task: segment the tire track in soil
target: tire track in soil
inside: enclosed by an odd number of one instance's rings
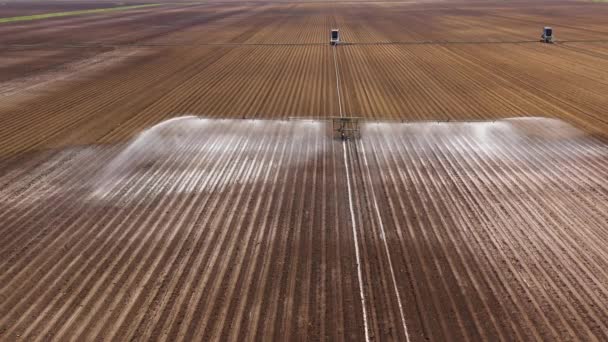
[[[532,205],[529,209],[510,205],[509,202],[501,204],[503,207],[506,206],[511,212],[522,212],[521,218],[515,218],[517,220],[508,219],[500,214],[502,210],[495,206],[494,210],[489,207],[488,216],[484,219],[486,227],[508,227],[514,224],[517,227],[519,223],[509,223],[510,222],[523,222],[524,219],[526,222],[536,222],[534,232],[546,231],[552,239],[550,243],[547,239],[539,235],[538,238],[533,238],[532,245],[534,246],[536,241],[545,244],[541,247],[538,245],[534,248],[534,253],[540,252],[540,255],[544,255],[545,265],[548,261],[550,264],[556,258],[568,258],[573,261],[567,269],[546,273],[536,268],[536,274],[539,270],[542,278],[538,278],[537,285],[528,290],[527,298],[534,300],[534,297],[541,299],[544,306],[549,305],[549,311],[542,309],[537,304],[538,312],[544,312],[550,315],[548,317],[560,311],[553,305],[559,305],[560,307],[567,303],[565,298],[559,296],[559,291],[567,291],[572,294],[572,290],[569,289],[577,288],[577,291],[582,294],[576,299],[576,307],[571,307],[570,310],[565,308],[561,321],[566,329],[572,322],[582,330],[578,330],[580,332],[574,335],[574,330],[568,330],[572,336],[578,336],[580,339],[587,330],[586,338],[603,336],[602,332],[606,329],[596,325],[601,324],[603,318],[600,319],[598,315],[606,314],[599,310],[593,310],[592,308],[599,308],[602,306],[598,304],[604,302],[606,299],[594,294],[599,293],[596,291],[590,291],[588,286],[596,286],[592,284],[597,284],[593,279],[597,272],[590,268],[594,264],[593,259],[585,261],[585,256],[581,256],[581,253],[589,255],[589,250],[579,249],[574,255],[568,251],[568,248],[574,248],[573,252],[583,241],[570,239],[567,234],[567,230],[561,228],[554,233],[550,230],[542,229],[544,222],[552,222],[555,227],[565,227],[558,222],[569,217],[553,219],[544,215],[538,216],[539,212],[547,212],[548,207],[545,207],[545,201],[542,197],[526,199],[526,196],[522,197],[520,192],[510,192],[506,190],[513,185],[506,184],[503,186],[495,181],[485,181],[480,176],[469,176],[454,184],[463,184],[466,186],[472,179],[482,179],[485,184],[484,187],[488,187],[488,189],[494,189],[494,193],[503,196],[501,193],[504,193],[504,196],[510,196],[512,199],[521,197],[521,200],[529,203],[538,203],[539,205]],[[448,234],[445,241],[441,243],[445,245],[448,241],[454,241],[449,243],[456,243],[459,240],[460,230],[454,232],[459,232],[455,236],[449,228],[451,226],[467,227],[468,225],[465,224],[462,215],[470,215],[473,212],[475,216],[485,215],[484,211],[480,211],[480,203],[470,202],[474,199],[471,196],[470,191],[465,188],[457,191],[464,196],[468,209],[457,209],[462,207],[460,200],[454,200],[455,208],[442,200],[435,200],[444,196],[439,194],[451,194],[453,185],[450,185],[452,181],[450,179],[457,179],[459,172],[467,174],[470,170],[495,170],[500,164],[483,164],[484,160],[492,161],[492,163],[509,163],[505,165],[518,165],[512,158],[516,158],[520,165],[535,165],[541,162],[540,160],[530,159],[530,157],[543,155],[542,149],[539,149],[543,145],[539,145],[539,142],[530,141],[529,138],[523,137],[523,140],[517,141],[518,146],[526,146],[526,149],[529,152],[514,150],[505,151],[508,152],[505,156],[500,148],[493,153],[499,153],[496,158],[480,154],[476,156],[473,154],[475,151],[482,151],[480,143],[474,139],[463,140],[461,143],[460,138],[448,140],[448,137],[429,133],[417,133],[426,135],[422,144],[416,143],[411,151],[416,153],[412,157],[407,158],[415,163],[405,162],[404,165],[411,165],[415,170],[430,172],[436,165],[439,166],[439,170],[445,170],[450,177],[447,183],[441,173],[434,175],[434,172],[419,178],[416,183],[413,183],[416,193],[425,194],[424,197],[427,197],[430,205],[425,211],[428,215],[444,215],[444,221],[440,221],[442,223],[431,227],[438,227],[434,231],[440,242],[442,240],[441,235]],[[495,242],[488,241],[483,235],[478,235],[476,228],[473,231],[473,240],[466,238],[464,241],[467,241],[455,246],[468,246],[463,250],[460,247],[455,248],[455,257],[451,257],[454,263],[449,267],[462,285],[457,286],[464,289],[468,286],[461,282],[470,282],[478,297],[471,297],[468,300],[474,302],[477,300],[481,301],[482,307],[487,307],[483,317],[489,317],[490,326],[485,323],[479,326],[479,332],[485,334],[484,332],[501,335],[501,339],[511,339],[514,336],[528,336],[528,338],[535,336],[535,339],[539,339],[550,331],[553,331],[553,336],[562,336],[562,333],[552,330],[556,321],[551,319],[544,319],[546,329],[535,330],[542,326],[542,323],[537,322],[534,315],[527,316],[524,313],[528,310],[526,301],[517,301],[514,303],[520,312],[521,317],[529,317],[534,319],[523,325],[504,325],[506,322],[513,322],[513,318],[510,319],[503,318],[503,315],[513,315],[509,312],[512,310],[498,299],[501,297],[494,297],[506,290],[512,300],[519,297],[518,291],[512,292],[519,287],[519,285],[513,285],[518,283],[528,288],[526,278],[528,282],[535,277],[530,278],[533,273],[529,269],[523,273],[514,269],[512,274],[516,276],[514,279],[516,283],[505,279],[499,281],[500,278],[505,276],[495,260],[494,252],[483,251],[486,247],[483,246],[496,246],[499,251],[505,248],[502,241],[509,241],[516,246],[524,246],[521,243],[528,239],[510,229],[508,236],[499,231],[499,234],[492,238]],[[388,157],[409,146],[412,141],[417,141],[416,138],[406,138],[408,134],[392,136],[392,134],[379,128],[375,131],[381,134],[380,136],[385,137],[382,139],[388,143],[393,139],[402,141],[400,145],[376,147],[376,137],[365,134],[370,140],[372,148],[378,148],[371,154],[382,160],[387,160]],[[594,211],[584,211],[577,215],[571,215],[577,224],[589,225],[589,224],[601,224],[601,222],[605,222],[606,218],[601,218],[602,214]],[[566,160],[563,165],[576,165],[571,167],[578,184],[585,184],[587,179],[590,180],[594,179],[595,175],[576,171],[584,164],[585,167],[593,165],[594,160],[569,164]],[[480,259],[495,271],[489,273],[490,275],[479,278],[479,275],[471,271],[483,266],[476,261],[471,264],[472,260],[477,260],[474,256],[477,252],[474,251],[478,249],[476,246],[484,248],[480,251],[483,257]],[[566,290],[558,290],[557,286],[552,292],[558,294],[557,296],[540,295],[539,297],[536,290],[544,288],[544,285],[540,285],[550,278],[557,284],[565,284],[565,287],[559,287]],[[388,198],[401,197],[399,193],[394,195],[389,191],[394,186],[395,176],[383,175],[382,166],[385,162],[378,161],[380,178],[390,182],[386,185]],[[472,154],[467,159],[474,163],[473,164],[461,164],[458,161],[456,165],[451,163],[462,158],[459,155],[445,154],[447,151],[464,151],[463,153]],[[513,137],[510,138],[506,133],[498,133],[504,137],[497,139],[497,145],[508,146],[513,144]],[[549,146],[557,145],[561,152],[563,150],[563,144],[577,142],[579,151],[582,148],[579,140],[558,140],[557,143],[552,143]],[[552,178],[557,182],[558,179],[566,179],[571,172],[563,172],[556,171]],[[523,250],[513,249],[517,255],[522,252],[530,256],[525,260],[531,260],[529,257],[533,257],[532,251],[524,247]],[[533,184],[539,180],[523,178],[522,180],[512,184]],[[564,190],[562,197],[577,193],[573,192],[576,189]],[[541,124],[530,124],[542,131],[549,133]],[[464,144],[461,148],[459,145],[453,145],[459,149],[453,148],[445,149],[443,146],[452,146],[453,143]],[[563,166],[548,166],[551,170],[561,170],[565,168]],[[583,221],[578,219],[578,215],[586,215],[591,219]],[[392,164],[387,170],[397,170],[400,167]],[[484,177],[489,177],[488,179],[498,179],[496,175],[488,174]],[[509,173],[514,175],[526,175],[514,170]],[[550,199],[558,206],[562,205],[560,200]],[[451,329],[446,330],[446,334],[453,334],[454,330]],[[387,129],[387,124],[379,124],[382,129]],[[415,184],[429,184],[419,188]],[[495,203],[494,200],[489,199],[485,201],[488,203]],[[468,241],[476,241],[476,243],[472,246],[468,243]],[[534,136],[536,140],[543,142],[539,136]],[[465,306],[458,305],[459,310],[464,310]],[[572,318],[582,314],[581,319],[574,318],[573,322]],[[550,256],[541,250],[545,249],[547,252],[552,253]],[[529,194],[538,193],[538,191],[528,191]],[[394,203],[386,206],[389,208],[394,207]],[[445,270],[442,272],[442,277],[446,277]],[[442,137],[440,140],[433,140],[435,137]],[[506,287],[502,289],[505,285],[514,286],[513,288]],[[489,309],[498,306],[499,311],[495,311],[496,309]],[[399,125],[392,130],[396,133]],[[446,167],[452,168],[453,171],[447,171]],[[570,212],[564,210],[566,207],[561,208],[562,212]],[[407,209],[401,209],[402,212],[408,212]],[[592,250],[598,256],[602,254]],[[447,257],[441,257],[438,255],[435,258],[440,257],[440,260]],[[433,153],[428,155],[426,151],[431,151]],[[466,255],[473,253],[471,258]],[[482,187],[478,189],[485,193]],[[576,287],[581,286],[582,291]],[[463,326],[461,329],[469,330]],[[386,217],[393,216],[389,213]],[[509,154],[513,154],[513,157],[509,157]],[[591,307],[589,303],[595,303]],[[535,220],[531,215],[534,213]],[[419,152],[424,152],[424,154],[418,154]],[[425,165],[428,161],[431,164]],[[532,176],[538,173],[531,173]],[[475,226],[468,226],[473,229]],[[590,140],[590,144],[595,142]],[[496,221],[497,216],[500,220]],[[495,186],[490,184],[499,184]],[[501,239],[497,241],[496,237]],[[524,260],[522,256],[519,259]],[[482,172],[481,175],[487,174]],[[412,180],[416,180],[416,176]],[[458,210],[458,214],[454,210]],[[479,316],[482,312],[478,312]],[[455,188],[460,188],[460,185]],[[498,276],[498,279],[493,277]],[[417,292],[414,287],[414,292]],[[542,300],[543,297],[547,300]],[[589,328],[593,329],[594,333]],[[481,162],[482,164],[475,164]],[[515,321],[520,322],[519,319]],[[589,328],[585,329],[587,325]]]

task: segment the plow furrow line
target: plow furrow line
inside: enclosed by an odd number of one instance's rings
[[[205,200],[203,212],[198,217],[196,221],[202,227],[197,234],[197,238],[192,240],[194,244],[185,258],[186,262],[182,264],[180,276],[173,278],[171,288],[176,288],[169,299],[174,298],[175,302],[164,302],[160,305],[158,317],[159,322],[155,330],[160,333],[160,331],[167,331],[168,338],[174,338],[176,331],[169,331],[169,327],[175,327],[174,322],[184,315],[184,311],[189,304],[184,303],[192,303],[192,298],[194,286],[200,283],[200,279],[192,277],[200,277],[194,270],[200,270],[202,262],[208,258],[213,249],[222,230],[215,227],[213,214],[226,209],[227,202],[223,196],[216,196]],[[235,162],[243,157],[241,153],[226,153],[215,165],[212,170],[222,170],[222,172],[213,172],[216,174],[211,185],[210,192],[228,192],[225,196],[230,196],[234,190],[229,185],[228,180],[236,176],[240,170]],[[237,144],[242,147],[248,135],[241,136],[242,141]],[[176,289],[180,284],[187,284],[181,291]],[[163,306],[162,315],[160,313]]]
[[[392,260],[387,241],[387,235],[384,226],[382,216],[379,210],[378,204],[373,186],[373,180],[371,179],[369,165],[367,160],[366,153],[363,143],[359,143],[359,147],[361,148],[361,155],[363,156],[364,170],[362,170],[366,175],[367,181],[370,189],[375,215],[381,230],[381,238],[388,262],[393,288],[396,297],[400,315],[401,323],[406,339],[409,342],[410,340],[405,317],[400,293],[398,287]]]
[[[519,223],[514,223],[511,227],[521,227],[525,221],[528,227],[532,222],[533,229],[526,233],[513,230],[509,230],[509,238],[514,245],[522,247],[520,253],[527,257],[531,260],[535,260],[535,255],[541,256],[544,260],[551,261],[544,252],[537,244],[535,239],[529,239],[530,232],[534,233],[538,230],[542,231],[542,226],[531,212],[528,207],[523,207],[520,203],[503,202],[503,207],[506,207],[511,214]],[[540,289],[547,289],[542,284],[542,279],[549,281],[549,289],[545,290],[548,303],[552,306],[552,310],[561,316],[564,324],[573,325],[572,321],[563,317],[565,313],[563,309],[559,309],[555,300],[549,293],[549,292],[560,297],[560,302],[564,304],[568,309],[568,314],[576,317],[579,325],[574,326],[575,331],[585,330],[589,336],[593,336],[588,326],[581,321],[571,303],[559,289],[559,285],[554,277],[551,277],[545,268],[536,266],[534,272],[530,269],[525,271],[531,278],[536,279],[536,283],[534,287]],[[490,192],[493,197],[503,193],[501,189],[505,190],[506,194],[513,193],[508,185],[499,186],[502,182],[501,178],[495,174],[495,170],[489,162],[485,159],[472,157],[470,160],[474,160],[478,169],[483,176],[478,178],[484,183],[484,191],[491,191],[489,190],[497,186],[497,191]],[[560,282],[565,285],[572,291],[571,284],[564,279],[562,274],[559,271],[555,273]],[[458,137],[452,144],[463,144]],[[466,147],[463,147],[466,154],[471,155],[472,152],[467,151]],[[531,242],[532,246],[527,246],[527,241]],[[464,142],[465,145],[471,142]]]
[[[346,175],[347,191],[349,206],[350,218],[354,243],[356,259],[357,273],[359,284],[359,297],[361,302],[365,334],[365,341],[368,342],[370,341],[368,321],[367,316],[366,301],[363,286],[362,263],[359,248],[359,243],[357,231],[357,227],[355,215],[355,211],[353,201],[353,195],[351,187],[350,171],[347,153],[348,146],[347,142],[342,142],[345,171]]]

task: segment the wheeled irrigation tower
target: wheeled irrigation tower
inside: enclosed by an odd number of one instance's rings
[[[545,43],[553,43],[554,40],[553,31],[552,27],[549,27],[547,26],[543,28],[543,32],[541,36],[541,41]]]
[[[360,124],[361,118],[357,117],[332,117],[332,128],[338,138],[342,140],[349,140],[356,139],[360,138]]]
[[[335,45],[339,44],[340,40],[339,30],[337,29],[332,29],[330,33],[330,43],[331,45]]]

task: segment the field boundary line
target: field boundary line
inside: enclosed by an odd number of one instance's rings
[[[374,188],[372,178],[371,180],[369,165],[365,153],[364,145],[360,140],[361,153],[363,156],[363,162],[365,166],[365,171],[371,191],[372,201],[381,231],[381,237],[387,257],[391,276],[394,290],[396,296],[403,329],[406,337],[406,341],[410,342],[410,340],[406,322],[401,299],[398,288],[395,274],[386,237],[386,234],[381,214],[380,213]]]

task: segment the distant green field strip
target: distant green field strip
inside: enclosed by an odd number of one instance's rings
[[[88,14],[101,13],[118,11],[157,6],[162,4],[146,4],[144,5],[122,6],[118,7],[104,8],[99,9],[83,10],[63,12],[40,14],[25,16],[10,17],[4,18],[0,18],[0,23],[7,23],[11,22],[24,21],[37,20],[58,17],[70,16]]]

